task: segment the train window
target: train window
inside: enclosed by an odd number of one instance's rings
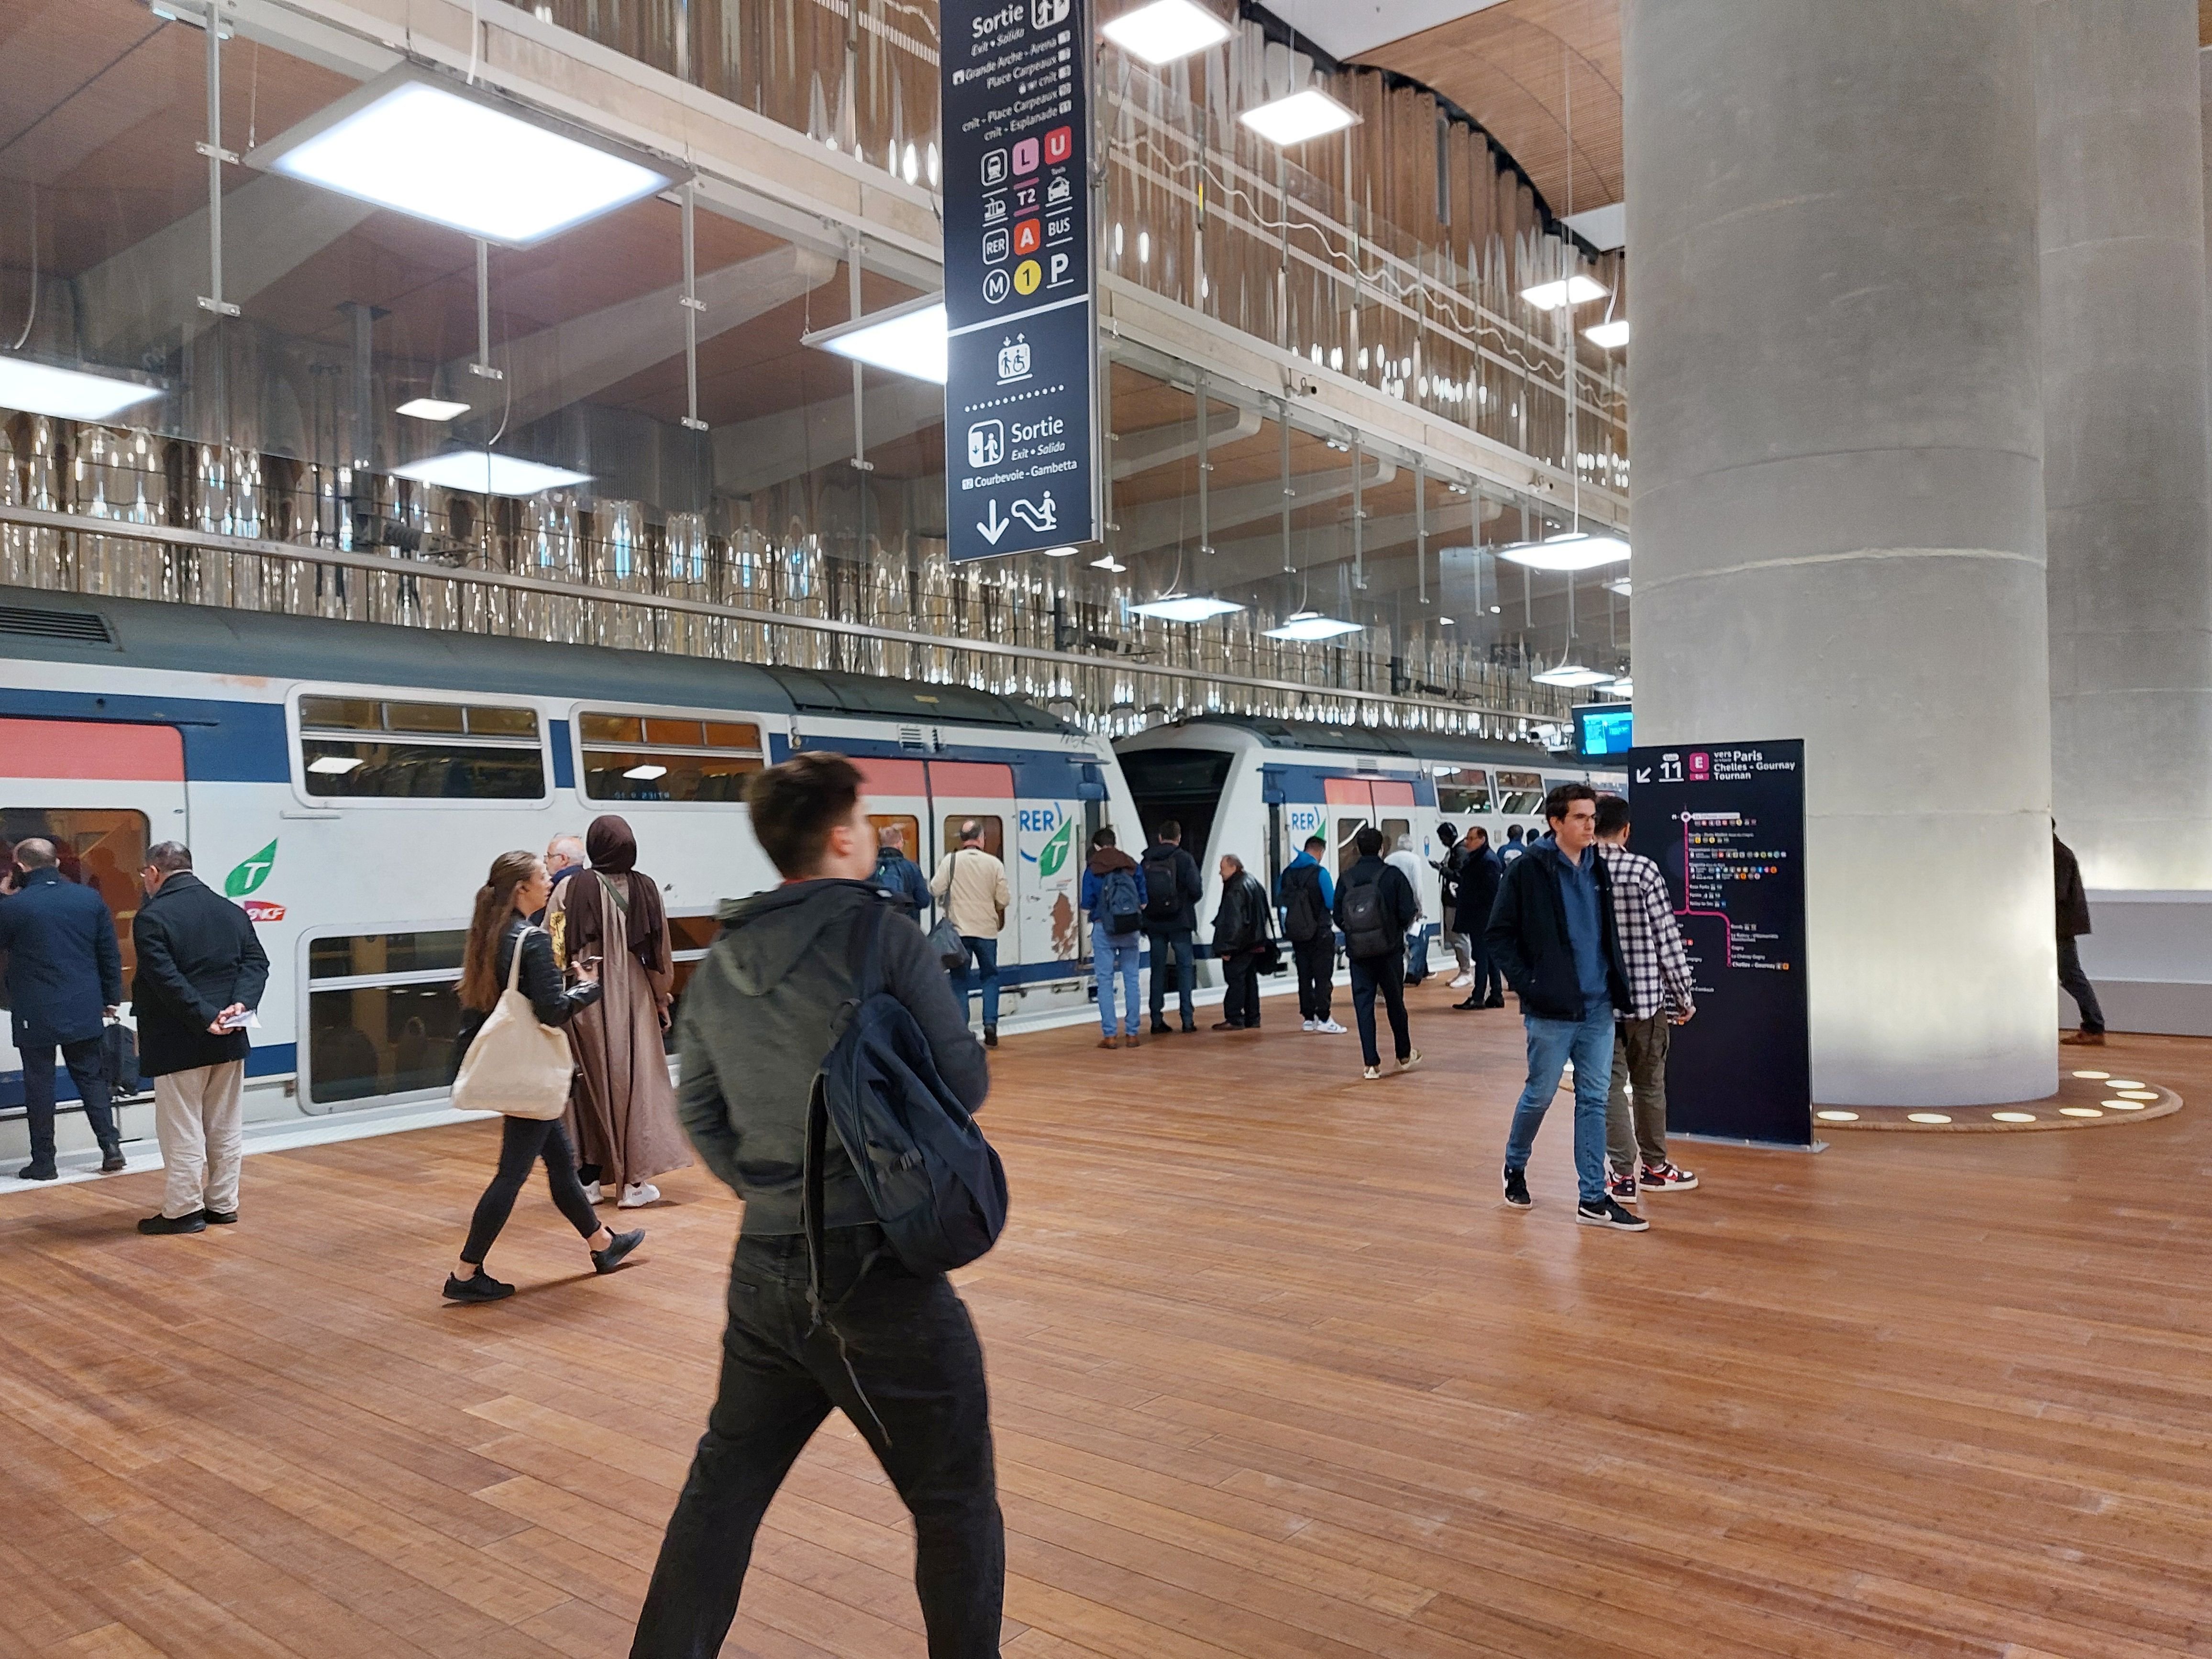
[[[526,708],[392,702],[305,696],[300,704],[303,776],[309,794],[338,799],[413,798],[536,800],[547,793],[536,711]]]
[[[1359,854],[1355,843],[1355,838],[1358,830],[1368,826],[1370,820],[1364,817],[1341,818],[1338,820],[1336,837],[1338,855],[1338,872],[1340,876],[1358,860]]]
[[[918,818],[913,815],[870,814],[870,823],[878,833],[878,846],[882,844],[882,831],[896,829],[900,835],[900,849],[907,858],[918,863],[922,860],[924,850],[921,846]]]
[[[1003,823],[1000,817],[990,815],[956,815],[944,819],[942,846],[950,853],[961,846],[960,832],[963,823],[974,823],[981,828],[981,849],[997,857],[1003,857]]]
[[[309,948],[309,975],[312,981],[448,970],[457,975],[462,965],[466,938],[465,929],[455,929],[316,939]]]
[[[1446,782],[1444,774],[1438,776],[1437,785],[1439,809],[1444,817],[1486,813],[1492,810],[1488,774],[1481,770],[1459,768]]]
[[[1537,811],[1544,800],[1545,785],[1540,774],[1501,770],[1496,774],[1498,792],[1494,810],[1505,815],[1523,815]]]
[[[586,793],[589,799],[628,801],[667,801],[734,804],[743,800],[746,778],[763,766],[759,727],[750,723],[586,713],[579,720],[585,743],[583,771]]]
[[[461,1016],[456,994],[466,932],[454,928],[316,938],[308,943],[309,986],[305,1085],[310,1103],[325,1108],[446,1088],[451,1080]]]
[[[1411,827],[1408,820],[1391,818],[1382,820],[1378,826],[1383,836],[1383,852],[1385,856],[1398,849],[1401,840],[1410,837]]]
[[[9,866],[15,843],[33,837],[52,842],[64,879],[90,886],[99,892],[113,916],[125,975],[136,970],[131,926],[143,895],[137,878],[145,862],[150,830],[146,815],[134,811],[11,807],[0,810],[0,870]],[[0,975],[0,1006],[6,1006],[4,975]]]

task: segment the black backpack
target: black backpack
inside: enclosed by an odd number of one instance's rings
[[[944,1273],[978,1259],[993,1247],[1005,1224],[1009,1194],[1000,1159],[937,1069],[927,1037],[906,1006],[885,989],[882,972],[882,935],[891,905],[868,905],[856,920],[851,940],[852,991],[832,1020],[835,1040],[817,1075],[809,1107],[803,1179],[803,1221],[809,1257],[809,1299],[817,1323],[827,1316],[821,1299],[823,1171],[827,1131],[833,1124],[896,1259],[917,1276]]]
[[[1141,925],[1143,911],[1139,904],[1135,873],[1127,869],[1115,868],[1102,878],[1097,916],[1110,939],[1133,935]]]
[[[1146,919],[1159,925],[1172,926],[1179,921],[1183,906],[1179,866],[1179,848],[1164,846],[1146,852],[1141,866],[1146,892],[1143,913]]]
[[[1285,872],[1282,880],[1285,894],[1285,933],[1293,943],[1304,944],[1334,933],[1334,923],[1321,897],[1321,868],[1316,866],[1294,867]]]
[[[1405,949],[1401,933],[1392,925],[1382,897],[1379,878],[1347,885],[1343,891],[1344,927],[1347,956],[1356,959],[1369,959],[1391,955]]]

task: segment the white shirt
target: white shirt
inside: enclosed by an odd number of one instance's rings
[[[1425,909],[1420,906],[1422,860],[1412,849],[1400,849],[1389,854],[1384,861],[1404,875],[1417,902],[1416,921],[1425,914]]]

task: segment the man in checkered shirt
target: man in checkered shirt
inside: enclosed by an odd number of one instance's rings
[[[1607,1192],[1618,1203],[1635,1204],[1641,1191],[1686,1189],[1698,1186],[1697,1176],[1670,1163],[1666,1146],[1665,1078],[1672,1025],[1686,1022],[1694,1012],[1690,969],[1664,878],[1653,860],[1628,851],[1630,804],[1621,797],[1604,794],[1597,802],[1598,853],[1607,862],[1617,932],[1633,1007],[1617,1020],[1607,1110]]]

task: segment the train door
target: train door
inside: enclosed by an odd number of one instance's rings
[[[1022,961],[1030,964],[1065,963],[1067,976],[1078,975],[1089,956],[1087,928],[1079,909],[1080,878],[1093,835],[1105,824],[1108,808],[1103,800],[1050,795],[1039,780],[1048,776],[1066,777],[1066,768],[1058,764],[1021,769],[1015,811],[1014,851],[1008,855],[1010,878],[1017,884]],[[1143,848],[1133,827],[1115,825],[1126,851],[1141,859]],[[1050,977],[1050,969],[1036,969],[1039,976]]]
[[[0,718],[0,853],[9,854],[17,842],[36,837],[53,843],[64,877],[98,890],[114,917],[127,996],[135,963],[131,929],[142,895],[138,878],[150,846],[163,841],[189,841],[181,735],[171,726]],[[23,1103],[21,1056],[9,1040],[9,1024],[0,1021],[0,1110],[18,1114]],[[75,1098],[74,1086],[64,1070],[57,1078],[58,1095],[64,1101]],[[218,872],[202,873],[220,890],[224,880]]]
[[[860,757],[853,762],[862,775],[865,800],[881,847],[888,832],[907,857],[919,866],[926,878],[933,874],[941,852],[935,843],[925,763],[921,761]]]
[[[944,854],[960,847],[962,825],[972,821],[981,830],[981,846],[1005,865],[1011,902],[999,939],[999,960],[1002,969],[1031,958],[1024,954],[1023,930],[1019,925],[1025,884],[1015,848],[1017,830],[1012,768],[1004,763],[932,760],[925,763],[934,833]]]

